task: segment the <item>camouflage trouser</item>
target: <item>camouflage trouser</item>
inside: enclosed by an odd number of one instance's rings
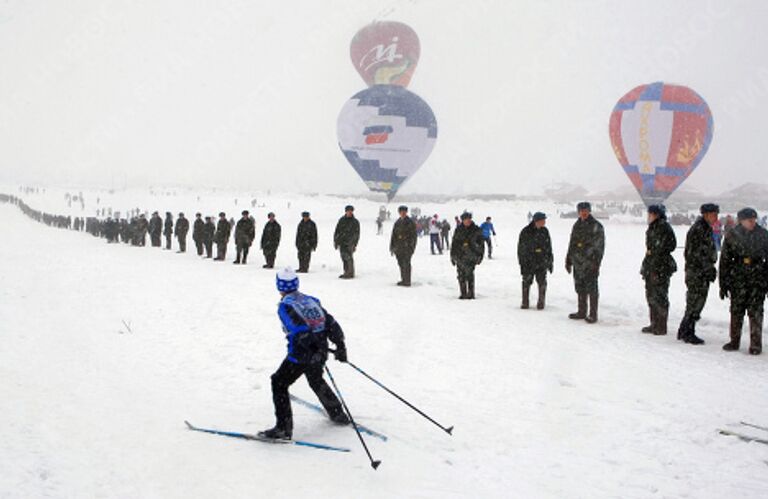
[[[547,282],[546,274],[548,270],[544,269],[545,270],[538,271],[534,273],[528,274],[524,274],[522,277],[523,284],[527,286],[531,286],[535,278],[536,282],[539,287],[546,286]]]
[[[464,282],[465,281],[470,282],[474,282],[474,272],[476,264],[473,262],[468,262],[460,260],[456,263],[457,273],[457,277],[460,282]]]
[[[354,276],[355,272],[354,265],[353,252],[352,248],[341,246],[339,249],[341,258],[343,265],[343,269],[344,275]]]
[[[709,281],[702,279],[686,279],[687,292],[686,293],[686,308],[684,318],[694,321],[698,321],[701,317],[701,313],[706,303],[710,284]]]
[[[649,307],[658,307],[664,309],[668,309],[669,307],[668,292],[670,283],[669,277],[661,277],[654,273],[652,273],[645,278],[646,296]]]
[[[731,300],[730,311],[732,315],[743,317],[745,310],[750,318],[762,318],[764,311],[765,290],[755,286],[742,286],[731,291]]]
[[[598,281],[598,276],[599,274],[591,270],[581,269],[574,267],[573,271],[575,291],[579,294],[599,294]]]
[[[299,269],[304,271],[308,270],[311,258],[311,250],[298,250]]]
[[[401,277],[402,282],[410,283],[411,277],[411,265],[412,253],[408,252],[404,253],[395,253],[395,254],[400,271]]]

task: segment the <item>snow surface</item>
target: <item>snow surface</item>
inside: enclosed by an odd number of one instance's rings
[[[354,199],[363,234],[356,257],[358,279],[340,281],[341,262],[332,247],[332,229],[347,199],[321,196],[259,194],[255,214],[259,233],[269,210],[275,211],[284,231],[277,265],[296,265],[293,241],[300,211],[308,208],[319,225],[320,246],[302,283],[302,290],[319,297],[345,328],[350,359],[447,426],[455,425],[454,437],[448,436],[344,364],[328,362],[356,419],[390,436],[389,442],[366,438],[372,453],[383,465],[373,472],[352,429],[333,426],[317,414],[294,404],[295,437],[352,448],[349,454],[244,441],[187,431],[182,421],[215,428],[255,432],[273,424],[269,377],[284,356],[284,342],[277,318],[273,271],[264,270],[256,247],[248,266],[199,260],[194,251],[181,255],[156,249],[111,245],[83,233],[49,228],[25,218],[15,206],[0,205],[5,245],[0,246],[0,497],[200,497],[481,497],[666,497],[768,497],[768,447],[718,435],[717,428],[740,430],[740,419],[768,425],[768,356],[751,357],[743,351],[730,354],[720,351],[729,327],[727,307],[712,290],[698,331],[708,344],[698,348],[677,343],[674,334],[684,307],[683,273],[674,275],[671,291],[670,337],[651,337],[638,331],[647,322],[643,285],[638,272],[643,253],[644,225],[606,222],[607,251],[602,272],[600,322],[594,326],[566,318],[576,305],[572,282],[561,266],[572,221],[549,217],[557,265],[550,281],[548,306],[545,311],[519,310],[520,288],[515,248],[527,212],[542,209],[554,216],[557,207],[549,203],[461,202],[422,205],[423,213],[451,217],[470,207],[479,218],[492,214],[498,234],[496,256],[477,267],[477,301],[459,301],[454,271],[446,256],[430,256],[427,237],[420,240],[414,260],[414,288],[399,289],[397,265],[388,252],[389,222],[382,237],[374,234],[378,203]],[[92,215],[97,194],[103,206],[196,212],[236,214],[254,197],[227,193],[179,191],[176,196],[151,196],[144,191],[86,193],[86,211],[73,206],[72,213]],[[63,191],[48,190],[45,194],[21,196],[35,208],[66,214]],[[302,379],[291,390],[308,401],[315,398]],[[685,228],[676,227],[679,244],[683,245]]]

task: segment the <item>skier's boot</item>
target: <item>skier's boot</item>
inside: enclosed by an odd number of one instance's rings
[[[522,286],[522,298],[521,309],[528,309],[529,307],[529,299],[530,285],[523,283]]]
[[[350,420],[344,412],[341,412],[330,417],[331,421],[336,424],[339,425],[345,426],[350,424]]]
[[[545,283],[544,285],[538,285],[538,299],[536,309],[541,310],[545,308],[545,299],[547,287]]]
[[[583,319],[587,318],[586,317],[587,299],[587,293],[578,293],[578,311],[574,313],[569,314],[568,318],[576,320]]]
[[[278,423],[272,428],[259,432],[258,436],[262,438],[272,439],[279,440],[290,440],[292,437],[292,421],[288,421],[283,423]]]
[[[598,293],[589,293],[589,314],[586,318],[586,322],[591,324],[597,322],[597,318],[598,314],[597,315],[598,303]]]
[[[730,342],[723,345],[722,349],[726,351],[735,351],[739,350],[740,344],[741,331],[743,323],[743,315],[738,315],[734,313],[731,313],[730,330]]]
[[[668,312],[668,308],[660,306],[661,307],[657,307],[656,320],[655,328],[653,332],[654,335],[667,335]]]
[[[762,348],[762,328],[763,316],[755,317],[750,317],[750,340],[749,354],[753,355],[757,355],[761,354]]]
[[[655,310],[653,306],[649,306],[649,311],[650,323],[649,325],[642,328],[641,331],[643,333],[653,333],[654,329],[655,321]]]

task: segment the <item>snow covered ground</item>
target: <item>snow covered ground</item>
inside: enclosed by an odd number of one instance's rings
[[[546,311],[519,310],[520,286],[515,247],[528,210],[556,213],[554,204],[460,202],[422,205],[423,212],[452,217],[469,207],[479,219],[492,214],[499,235],[495,258],[477,267],[477,301],[459,301],[454,271],[446,256],[430,256],[427,239],[421,239],[414,260],[414,288],[399,289],[397,265],[388,252],[389,222],[382,237],[375,234],[376,202],[353,200],[364,231],[356,258],[357,280],[339,281],[341,263],[332,246],[332,230],[347,200],[335,197],[260,194],[255,212],[259,234],[269,210],[275,211],[284,231],[277,265],[296,265],[293,238],[301,210],[310,210],[320,230],[320,247],[302,281],[303,291],[318,296],[345,328],[350,359],[446,425],[456,425],[449,437],[342,363],[328,362],[358,421],[390,436],[389,442],[366,439],[381,467],[373,472],[352,430],[331,425],[317,414],[294,404],[295,437],[352,448],[348,454],[238,440],[187,431],[184,420],[203,426],[254,432],[273,424],[269,377],[284,356],[284,343],[275,312],[274,272],[261,269],[261,255],[255,250],[247,267],[201,260],[192,251],[182,255],[156,249],[111,245],[83,233],[49,228],[25,218],[15,206],[0,205],[4,241],[0,253],[0,497],[26,498],[47,497],[388,497],[446,498],[453,497],[617,497],[768,498],[768,446],[718,435],[717,428],[738,429],[740,419],[768,425],[768,356],[747,356],[744,350],[729,355],[721,350],[728,330],[728,308],[713,288],[698,331],[708,344],[697,348],[678,343],[673,336],[685,305],[682,272],[674,276],[671,291],[670,337],[649,337],[638,332],[648,319],[639,270],[644,248],[644,225],[606,222],[607,250],[601,280],[600,322],[594,326],[566,318],[576,305],[572,284],[562,265],[571,221],[550,216],[556,262]],[[72,213],[92,215],[98,194],[101,206],[206,214],[240,212],[254,195],[219,193],[179,191],[176,196],[151,196],[145,192],[86,193],[86,211],[73,205]],[[67,214],[63,191],[21,197],[34,208]],[[302,379],[292,391],[310,401],[315,399]],[[682,246],[685,228],[676,228]]]

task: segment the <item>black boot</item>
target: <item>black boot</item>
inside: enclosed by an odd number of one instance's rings
[[[545,308],[545,299],[547,287],[545,283],[544,285],[539,285],[538,288],[538,293],[537,310],[541,310]]]
[[[521,309],[528,309],[529,307],[529,299],[530,285],[523,283],[522,286],[522,298]]]
[[[469,278],[467,285],[467,299],[471,299],[474,300],[475,298],[475,281],[474,276],[473,276]]]
[[[653,307],[649,305],[649,313],[650,321],[649,325],[646,326],[641,329],[642,334],[643,333],[652,333],[654,329],[654,324],[655,316],[654,307]]]
[[[598,306],[598,293],[589,293],[589,314],[586,318],[586,322],[591,324],[597,322],[597,318],[598,316],[597,312]]]
[[[272,428],[262,431],[258,432],[258,436],[262,438],[272,439],[279,440],[290,440],[292,437],[292,421],[288,421],[284,422],[279,422]]]
[[[761,354],[762,348],[762,328],[763,316],[750,317],[750,341],[749,354],[756,355]]]
[[[459,300],[460,299],[467,299],[468,297],[467,286],[467,282],[463,280],[459,280],[460,292]]]
[[[578,293],[578,311],[574,313],[569,314],[569,318],[575,320],[584,319],[586,318],[587,298],[587,293]]]
[[[661,306],[657,308],[656,318],[656,322],[654,328],[653,335],[667,335],[668,312],[668,308],[662,307]]]
[[[705,343],[704,340],[696,336],[695,331],[695,327],[696,321],[692,319],[689,319],[687,329],[688,330],[684,331],[683,340],[686,343],[694,345],[701,345]]]
[[[731,312],[730,329],[730,341],[722,346],[723,350],[728,351],[735,351],[739,350],[740,344],[741,331],[743,324],[743,315],[738,315]]]

